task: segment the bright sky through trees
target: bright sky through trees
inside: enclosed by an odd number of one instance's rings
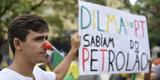
[[[137,0],[130,0],[130,2],[133,6]]]

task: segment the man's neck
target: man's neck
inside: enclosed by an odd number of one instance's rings
[[[35,76],[33,75],[33,71],[35,64],[31,64],[26,62],[25,61],[20,59],[21,58],[14,58],[13,63],[8,67],[11,69],[24,76],[31,77]]]

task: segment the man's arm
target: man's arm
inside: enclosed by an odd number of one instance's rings
[[[54,70],[54,71],[56,74],[56,80],[63,80],[63,79],[69,68],[70,64],[75,57],[76,57],[78,48],[79,48],[80,44],[80,38],[78,34],[79,33],[76,33],[72,35],[71,38],[71,48],[68,54],[64,59]]]

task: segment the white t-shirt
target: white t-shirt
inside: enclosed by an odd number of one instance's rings
[[[8,68],[6,68],[1,71],[0,72],[0,80],[33,80],[33,78],[24,76]],[[33,73],[35,77],[35,80],[55,80],[56,78],[56,74],[53,72],[48,72],[44,71],[38,67],[34,67]]]

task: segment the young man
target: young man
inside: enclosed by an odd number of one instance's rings
[[[78,53],[76,53],[79,47],[80,43],[80,39],[77,33],[73,34],[71,38],[71,48],[68,54],[65,58],[56,69],[52,72],[46,72],[37,67],[35,67],[35,64],[38,63],[43,62],[45,59],[46,54],[46,50],[43,46],[44,44],[48,42],[47,39],[48,31],[49,31],[47,23],[40,17],[35,15],[29,14],[17,17],[10,23],[8,36],[10,45],[14,55],[13,63],[7,68],[6,68],[1,71],[0,72],[0,80],[62,80],[67,71],[72,60],[76,55]]]

